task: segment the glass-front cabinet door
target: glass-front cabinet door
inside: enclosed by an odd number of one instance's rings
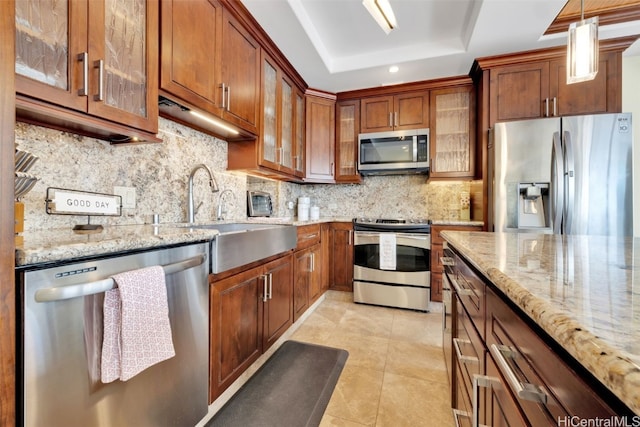
[[[472,85],[462,87],[438,90],[431,90],[431,126],[430,130],[431,140],[431,161],[430,178],[452,178],[473,177],[475,172],[475,99]]]
[[[305,103],[304,94],[299,90],[295,90],[295,132],[294,155],[293,157],[294,161],[294,175],[301,178],[304,177],[305,157]]]
[[[157,132],[157,26],[158,2],[142,0],[16,0],[16,54],[17,92],[32,97],[118,123],[152,132]]]
[[[281,108],[280,145],[279,149],[280,151],[279,162],[283,171],[293,174],[293,152],[294,110],[293,86],[284,75],[281,79]]]
[[[336,176],[335,178],[337,182],[350,182],[359,183],[362,179],[357,170],[357,161],[358,139],[360,119],[360,100],[349,100],[347,101],[339,101],[336,105],[336,115],[337,119],[336,128]]]
[[[262,69],[262,130],[260,134],[261,142],[261,164],[277,171],[278,167],[277,161],[278,125],[277,115],[278,103],[277,89],[278,83],[278,73],[276,68],[271,59],[263,52]]]

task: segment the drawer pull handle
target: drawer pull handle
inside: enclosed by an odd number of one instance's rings
[[[491,344],[490,349],[491,354],[493,355],[500,370],[504,375],[510,386],[517,396],[522,399],[539,403],[546,404],[547,402],[547,394],[542,391],[539,386],[529,383],[524,383],[519,380],[511,368],[507,359],[515,359],[520,356],[517,351],[507,346],[503,345]]]
[[[490,388],[492,385],[492,383],[499,383],[499,380],[497,378],[493,377],[478,375],[474,375],[473,380],[473,399],[472,408],[473,412],[472,417],[472,427],[487,427],[480,424],[479,421],[479,407],[480,403],[479,399],[480,395],[479,387]]]
[[[451,276],[447,275],[447,278],[452,285],[457,295],[462,296],[474,296],[475,292],[473,290],[469,289],[462,288],[455,278],[454,280]]]
[[[471,416],[468,412],[459,410],[460,409],[453,409],[453,415],[455,423],[455,427],[461,427],[459,420],[460,417],[467,418],[471,418]]]
[[[455,264],[453,257],[440,257],[440,261],[442,265],[447,266],[454,266]]]
[[[479,359],[476,357],[463,355],[460,348],[460,344],[471,345],[471,341],[458,338],[453,338],[453,346],[455,350],[457,358],[460,362],[464,364],[469,363],[479,363]]]

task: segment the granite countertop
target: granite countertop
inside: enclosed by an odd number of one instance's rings
[[[214,238],[218,231],[211,229],[188,228],[184,223],[163,223],[157,226],[147,224],[141,225],[121,225],[105,227],[102,232],[90,234],[79,234],[68,228],[32,231],[23,233],[16,237],[16,267],[22,267],[65,260],[72,260],[92,256],[185,243],[204,241]],[[275,218],[256,217],[222,221],[215,221],[215,223],[256,223],[294,225],[301,225],[330,222],[351,222],[352,218],[321,218],[317,220],[301,221],[291,217]],[[214,222],[209,222],[201,224],[210,224]]]
[[[589,371],[636,413],[640,416],[640,238],[621,238],[601,236],[569,236],[545,234],[445,231],[441,235],[488,279]]]

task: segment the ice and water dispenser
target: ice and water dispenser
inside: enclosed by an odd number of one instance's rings
[[[526,183],[518,183],[517,221],[516,228],[523,229],[534,228],[546,228],[550,226],[549,206],[549,183],[536,183],[532,182]]]

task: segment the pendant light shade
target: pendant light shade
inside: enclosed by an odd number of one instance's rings
[[[573,23],[569,26],[567,49],[567,83],[570,84],[594,79],[598,71],[598,58],[599,54],[598,31],[598,17],[593,17],[585,21],[583,5],[581,11],[582,18],[580,22]]]

